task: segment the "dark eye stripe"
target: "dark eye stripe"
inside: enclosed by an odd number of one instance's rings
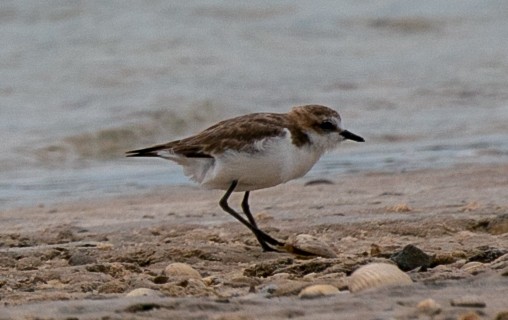
[[[322,130],[327,131],[335,131],[336,129],[336,128],[335,124],[329,121],[323,121],[323,122],[319,124],[319,126]]]

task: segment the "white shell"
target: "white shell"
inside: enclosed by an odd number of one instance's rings
[[[158,291],[147,288],[139,288],[135,289],[126,294],[127,297],[131,297],[148,296],[160,296],[160,295]]]
[[[378,288],[388,286],[407,285],[413,283],[410,277],[396,266],[391,264],[383,263],[373,263],[361,267],[353,272],[349,279],[348,286],[350,291],[354,293],[369,289]]]
[[[488,270],[488,267],[484,264],[480,262],[474,261],[473,262],[469,262],[465,264],[461,267],[462,270],[474,275]]]
[[[310,299],[333,295],[340,293],[339,289],[331,285],[328,285],[324,284],[322,285],[313,285],[305,288],[299,293],[298,297],[302,299]]]
[[[298,250],[302,251],[308,254],[319,256],[327,258],[336,258],[337,256],[334,250],[330,246],[319,239],[311,235],[305,234],[300,234],[295,237],[287,241],[285,245],[285,249],[289,252],[293,253],[298,254]]]
[[[189,265],[184,263],[171,263],[165,268],[164,273],[166,276],[171,277],[177,277],[191,279],[201,279],[201,276],[198,271],[193,268]]]
[[[441,305],[436,302],[436,301],[430,298],[418,302],[420,303],[417,304],[417,308],[420,312],[431,316],[440,313],[442,309]]]
[[[478,296],[474,295],[466,295],[461,297],[452,299],[450,303],[451,303],[452,306],[467,307],[476,308],[481,308],[486,307],[486,303],[485,300]]]

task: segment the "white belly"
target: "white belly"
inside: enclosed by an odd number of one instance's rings
[[[264,143],[263,147],[258,151],[252,153],[229,151],[217,156],[213,165],[209,169],[201,183],[204,187],[215,189],[227,189],[231,184],[233,180],[238,180],[238,185],[235,191],[247,191],[271,187],[302,176],[308,172],[317,161],[322,153],[305,146],[301,148],[297,147],[291,143],[289,135],[273,140]]]

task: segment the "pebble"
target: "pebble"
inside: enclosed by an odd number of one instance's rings
[[[126,294],[127,297],[131,297],[148,296],[154,297],[156,296],[160,296],[159,292],[155,290],[147,288],[138,288],[131,291]]]
[[[286,272],[280,272],[282,273],[277,273],[269,277],[269,281],[287,280],[291,278],[291,274],[290,274]]]
[[[208,276],[202,279],[203,283],[208,286],[216,285],[221,282],[220,281],[220,280],[217,276],[211,275],[213,276]]]
[[[164,284],[160,286],[160,291],[165,295],[175,297],[181,297],[190,296],[197,297],[212,296],[216,296],[215,292],[212,287],[208,287],[199,279],[194,279],[190,278],[179,282],[172,282]]]
[[[349,290],[353,293],[360,292],[365,290],[389,286],[406,285],[412,284],[412,281],[410,277],[394,265],[385,263],[373,263],[361,267],[352,273],[349,278],[348,285]]]
[[[479,314],[473,311],[472,311],[459,315],[458,320],[479,320],[482,318],[478,315]]]
[[[508,267],[508,254],[504,254],[493,261],[491,262],[490,267],[493,269],[503,269],[507,267]]]
[[[482,272],[484,272],[488,270],[488,267],[484,264],[480,262],[474,261],[473,262],[469,262],[463,265],[460,269],[473,275],[476,275]]]
[[[431,316],[435,315],[441,312],[442,308],[440,304],[439,304],[434,300],[430,298],[418,302],[420,303],[417,304],[417,308],[420,312],[425,314]]]
[[[508,233],[508,214],[503,214],[498,216],[490,221],[487,227],[487,231],[490,233],[494,235],[500,235],[506,233]]]
[[[275,289],[271,295],[271,297],[278,297],[295,295],[299,293],[304,288],[309,286],[308,282],[290,280],[288,281],[281,282],[276,284],[276,288]]]
[[[16,268],[19,270],[27,271],[28,270],[37,270],[42,264],[42,262],[40,258],[36,257],[32,257],[28,256],[30,257],[24,257],[18,260],[16,264]]]
[[[477,254],[469,258],[468,261],[476,261],[484,263],[487,263],[495,261],[498,258],[502,256],[507,253],[508,253],[507,250],[503,249],[496,248],[490,247],[486,247],[488,248],[482,248],[480,252]]]
[[[328,285],[324,284],[322,285],[314,285],[307,287],[300,291],[299,295],[297,296],[301,299],[311,299],[338,294],[340,292],[339,289],[331,285]]]
[[[388,207],[385,209],[389,212],[400,213],[405,213],[413,211],[413,209],[408,205],[404,203],[403,203]]]
[[[197,279],[201,280],[201,276],[200,273],[189,265],[185,263],[180,263],[176,262],[178,263],[172,263],[167,266],[164,271],[164,275],[171,277],[183,278],[192,279]]]
[[[96,247],[99,250],[108,251],[106,250],[111,250],[114,246],[113,244],[105,242],[101,242],[97,244]]]
[[[419,267],[425,268],[429,267],[432,262],[432,257],[427,254],[420,249],[413,245],[409,244],[400,251],[393,254],[390,259],[395,262],[400,269],[404,271],[409,271],[415,269]]]
[[[266,285],[261,288],[260,289],[258,295],[262,296],[263,297],[269,297],[275,293],[277,291],[278,287],[276,284],[271,283]]]
[[[124,292],[126,288],[126,284],[116,279],[109,281],[105,282],[98,287],[97,289],[99,293],[106,294],[115,294],[122,293]]]
[[[305,182],[304,186],[322,185],[333,185],[334,183],[333,181],[326,179],[317,179],[313,180],[310,180],[306,182]]]
[[[77,266],[90,264],[98,262],[97,261],[97,259],[88,255],[81,253],[78,252],[71,255],[68,260],[68,264],[71,266]]]
[[[300,234],[295,237],[288,240],[284,246],[286,250],[291,253],[305,255],[312,255],[319,256],[327,258],[335,258],[338,256],[335,252],[330,246],[319,239],[311,235],[305,234]]]
[[[500,312],[496,315],[495,320],[508,320],[508,311],[502,311]]]
[[[451,300],[451,305],[454,306],[463,307],[482,308],[486,307],[486,302],[478,296],[471,295],[468,295],[457,298]]]

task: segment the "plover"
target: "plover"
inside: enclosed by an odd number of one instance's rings
[[[305,175],[326,151],[333,149],[343,140],[363,142],[363,138],[344,129],[339,115],[335,110],[319,105],[306,105],[292,108],[288,113],[255,113],[224,120],[191,137],[145,148],[126,152],[128,157],[158,157],[171,160],[182,166],[185,175],[205,188],[227,190],[219,203],[222,209],[234,217],[252,231],[264,251],[276,251],[285,245],[259,229],[249,207],[249,196],[251,191],[272,187]],[[244,192],[241,207],[246,219],[228,205],[228,200],[232,192]]]

